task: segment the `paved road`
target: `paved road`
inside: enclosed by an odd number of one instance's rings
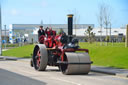
[[[30,67],[29,62],[28,60],[24,61],[25,60],[21,60],[17,61],[0,61],[0,85],[128,85],[128,79],[126,78],[113,76],[113,75],[100,74],[100,73],[91,72],[87,75],[63,75],[60,71],[59,72],[57,67],[47,67],[47,70],[44,72],[40,72],[36,71],[32,68]]]

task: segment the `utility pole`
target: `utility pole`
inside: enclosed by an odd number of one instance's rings
[[[2,28],[1,15],[1,2],[0,4],[0,57],[2,54],[2,40],[1,35],[2,31],[1,33]]]
[[[4,47],[6,50],[6,42],[7,44],[6,36],[6,25],[4,25],[5,30],[5,34],[4,39],[5,40]]]
[[[128,25],[127,23],[126,30],[126,36],[125,43],[125,47],[128,47]]]
[[[110,25],[110,35],[109,42],[111,42],[111,22]]]

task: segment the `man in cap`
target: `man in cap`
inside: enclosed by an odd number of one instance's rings
[[[39,30],[38,31],[38,38],[42,35],[46,36],[45,35],[45,32],[43,28],[43,26],[40,26]]]

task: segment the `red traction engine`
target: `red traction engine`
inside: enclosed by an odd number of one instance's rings
[[[80,49],[80,47],[78,45],[78,40],[73,37],[72,33],[72,29],[73,15],[71,14],[69,15],[68,16],[68,35],[64,34],[66,33],[62,33],[59,35],[55,35],[47,36],[47,37],[42,35],[39,39],[40,44],[35,45],[33,53],[33,56],[31,62],[31,66],[35,68],[36,70],[41,71],[45,71],[47,65],[52,66],[58,66],[60,70],[61,70],[63,74],[88,74],[90,70],[92,61],[90,61],[89,53],[88,49]]]

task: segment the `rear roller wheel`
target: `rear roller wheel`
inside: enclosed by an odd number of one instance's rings
[[[81,64],[84,63],[90,63],[91,61],[90,62],[90,58],[88,54],[89,53],[75,53],[71,52],[73,53],[69,52],[66,52],[65,55],[67,57],[66,62],[69,64],[61,64],[61,67],[60,65],[62,73],[67,75],[70,74],[88,74],[90,70],[91,65],[89,64]],[[76,64],[73,64],[74,63]]]
[[[44,44],[39,44],[35,46],[33,53],[33,65],[36,70],[40,71],[44,71],[46,68],[48,60],[48,56],[46,48]]]

